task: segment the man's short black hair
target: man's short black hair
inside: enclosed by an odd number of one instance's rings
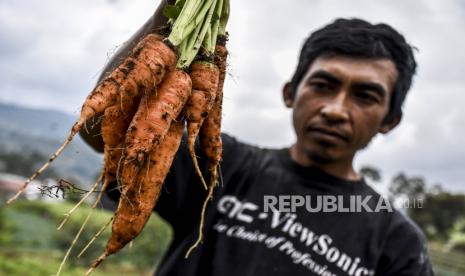
[[[402,105],[404,101],[408,90],[410,89],[417,65],[413,53],[413,47],[406,42],[404,36],[387,24],[372,24],[366,21],[359,19],[337,19],[332,23],[312,33],[305,42],[301,50],[297,68],[291,80],[291,92],[293,97],[300,82],[315,59],[322,55],[342,55],[351,57],[372,58],[387,58],[393,61],[398,72],[398,75],[391,100],[389,112],[385,118],[383,123],[388,123],[402,115]]]

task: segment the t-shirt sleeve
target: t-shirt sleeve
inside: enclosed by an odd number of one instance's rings
[[[412,221],[402,214],[396,211],[393,216],[391,224],[387,229],[388,234],[378,267],[375,275],[386,276],[425,276],[434,275],[428,252],[426,238],[420,229]]]

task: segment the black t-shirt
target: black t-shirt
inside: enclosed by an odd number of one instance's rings
[[[207,194],[194,171],[191,159],[183,142],[167,178],[155,210],[173,226],[174,238],[156,272],[157,276],[174,275],[222,275],[357,275],[433,275],[430,261],[428,257],[425,238],[416,225],[398,211],[390,212],[382,198],[363,181],[348,181],[325,173],[317,168],[300,166],[291,159],[288,149],[263,149],[242,143],[227,135],[223,135],[223,158],[220,169],[222,177],[206,212],[203,243],[186,259],[184,255],[197,238],[201,207]],[[336,198],[338,204],[344,202],[338,212],[324,212],[324,199]],[[272,205],[283,208],[290,207],[290,200],[299,200],[300,206],[294,210],[274,209],[264,203],[272,203],[273,198],[287,205]],[[200,155],[199,160],[208,183],[209,177],[205,158]],[[368,212],[366,206],[377,212]],[[356,203],[365,200],[364,206]]]

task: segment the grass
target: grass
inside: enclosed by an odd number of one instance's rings
[[[62,252],[58,250],[46,250],[42,249],[38,250],[15,249],[11,250],[6,250],[4,249],[0,251],[0,275],[15,275],[34,276],[51,275],[55,274],[58,267],[61,261],[62,256]],[[92,275],[96,276],[117,275],[152,275],[154,269],[138,269],[133,266],[123,266],[112,264],[108,264],[97,270]],[[73,276],[80,276],[84,275],[88,267],[72,265],[74,266],[66,266],[60,275]]]
[[[465,253],[460,252],[447,249],[444,245],[437,243],[430,243],[429,247],[430,249],[430,253],[433,264],[434,269],[437,276],[461,276],[465,275]]]
[[[71,242],[81,225],[90,210],[89,206],[82,205],[72,216],[62,230],[58,231],[56,228],[63,218],[63,214],[73,207],[73,203],[63,202],[47,203],[39,201],[17,201],[11,206],[0,208],[0,275],[50,275],[56,273],[63,257]],[[117,254],[112,256],[97,269],[93,275],[151,275],[156,265],[160,260],[171,239],[171,229],[154,213],[142,233],[132,243]],[[111,219],[112,213],[102,210],[96,210],[93,215],[71,254],[61,275],[83,275],[94,259],[103,252],[110,233],[109,226],[80,259],[76,257],[79,252],[102,226]]]

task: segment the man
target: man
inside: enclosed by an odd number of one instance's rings
[[[353,168],[353,161],[357,152],[366,147],[376,134],[389,132],[399,124],[402,116],[402,105],[416,69],[412,49],[398,32],[384,24],[374,25],[359,19],[340,19],[311,34],[302,48],[297,68],[290,82],[286,83],[283,90],[284,104],[293,110],[293,123],[297,139],[289,149],[263,149],[242,143],[227,135],[223,135],[223,160],[221,164],[221,182],[206,213],[203,243],[186,259],[186,251],[197,239],[200,211],[206,194],[195,173],[185,143],[180,147],[155,210],[173,226],[174,239],[157,271],[158,275],[433,275],[426,248],[426,241],[418,227],[400,213],[386,205],[378,194],[368,186]],[[134,45],[145,31],[154,27],[150,20],[126,46]],[[199,159],[208,179],[206,160],[199,150]],[[120,60],[121,54],[117,54],[110,68]],[[119,195],[109,194],[115,198]]]

